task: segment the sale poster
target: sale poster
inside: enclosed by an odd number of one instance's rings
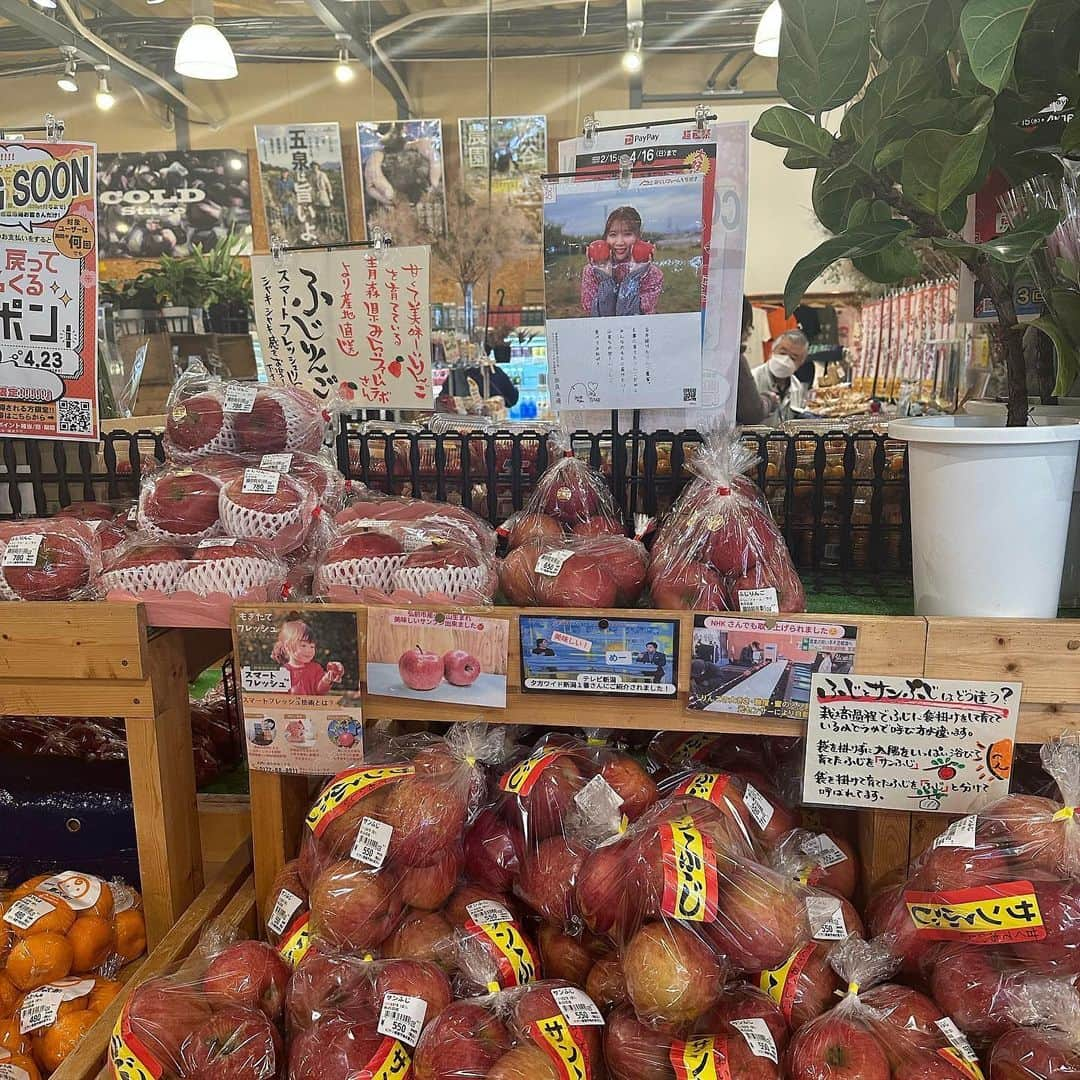
[[[346,242],[350,238],[339,123],[323,123],[276,125],[256,125],[255,134],[261,187],[269,236],[281,238],[289,246]]]
[[[486,708],[505,708],[506,700],[509,619],[443,611],[368,607],[366,679],[368,694]]]
[[[544,184],[544,261],[549,377],[552,404],[558,409],[670,408],[699,402],[702,388],[701,277],[703,263],[702,174],[686,173],[636,178],[624,185],[618,179]]]
[[[540,237],[542,225],[542,174],[547,171],[547,124],[545,115],[491,117],[490,129],[487,117],[459,118],[458,123],[462,178],[466,194],[474,200],[486,202],[489,188],[494,199],[521,211],[532,226],[532,234],[525,239],[534,241]]]
[[[256,325],[267,375],[271,384],[304,386],[322,400],[342,397],[358,408],[430,408],[432,403],[429,291],[430,248],[418,247],[360,248],[337,251],[299,251],[252,257]]]
[[[185,256],[198,249],[207,251],[231,234],[238,241],[237,254],[251,254],[251,194],[247,151],[238,149],[174,150],[98,154],[97,185],[102,258],[156,258],[162,255]]]
[[[443,151],[442,122],[437,118],[380,122],[358,122],[357,128],[366,234],[370,238],[373,227],[380,227],[393,234],[395,214],[405,213],[413,218],[421,234],[434,237],[444,236],[447,228],[446,194]]]
[[[0,141],[0,437],[30,438],[96,442],[99,436],[97,337],[98,238],[95,193],[95,146],[91,144],[20,141]]]
[[[694,123],[659,124],[630,130],[621,127],[559,143],[559,173],[576,173],[582,180],[610,177],[623,161],[629,161],[632,177],[654,176],[675,171],[692,170],[703,174],[702,209],[704,251],[702,265],[702,390],[699,402],[676,410],[647,410],[640,420],[643,430],[698,428],[707,417],[725,416],[734,422],[741,339],[741,312],[746,254],[748,183],[748,123],[714,123],[700,128]],[[610,426],[610,413],[574,411],[561,417],[570,427],[598,431]]]
[[[695,710],[751,716],[806,720],[809,710],[811,681],[815,673],[848,674],[852,669],[856,652],[857,626],[784,620],[771,623],[762,620],[713,615],[695,615],[688,708]]]
[[[519,620],[521,659],[521,685],[524,692],[547,691],[628,696],[675,698],[677,694],[679,651],[679,622],[671,619],[645,619],[616,617],[594,618],[566,616],[520,615]]]
[[[234,611],[233,636],[249,767],[260,771],[312,775],[333,774],[363,761],[364,745],[360,688],[359,637],[356,612],[326,610],[320,607],[289,609],[279,607],[238,606]]]
[[[818,672],[812,677],[803,784],[803,802],[834,807],[972,814],[1008,793],[1021,691],[1020,683],[998,683],[874,675],[846,675]]]

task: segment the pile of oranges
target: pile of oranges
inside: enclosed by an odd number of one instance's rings
[[[0,1065],[13,1065],[33,1080],[50,1075],[74,1049],[78,1042],[120,990],[121,984],[108,976],[146,951],[145,925],[139,895],[125,885],[108,883],[90,875],[69,872],[33,877],[0,900]]]

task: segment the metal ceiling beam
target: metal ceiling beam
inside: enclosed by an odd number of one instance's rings
[[[71,29],[55,19],[41,13],[18,0],[0,0],[0,16],[6,18],[47,43],[56,46],[74,46],[78,60],[92,66],[108,65],[111,74],[124,80],[170,108],[176,104],[156,84],[114,61],[111,57],[73,33]]]
[[[345,44],[351,54],[373,73],[377,79],[391,95],[395,103],[399,120],[410,117],[409,104],[401,89],[386,69],[381,61],[354,32],[353,27],[337,13],[331,0],[307,0],[308,6],[314,15],[326,26],[329,31]],[[8,0],[0,0],[1,4]]]

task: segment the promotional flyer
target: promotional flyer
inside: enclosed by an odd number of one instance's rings
[[[98,237],[94,182],[96,149],[92,144],[16,141],[0,141],[0,436],[96,442],[99,434],[97,354]]]
[[[441,119],[419,119],[382,122],[358,122],[357,127],[366,235],[370,237],[372,228],[378,226],[393,234],[395,221],[403,214],[411,216],[420,232],[430,236],[444,236],[447,226],[446,193]]]

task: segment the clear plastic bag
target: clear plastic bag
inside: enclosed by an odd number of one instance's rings
[[[353,494],[344,510],[338,513],[335,523],[341,526],[351,526],[355,523],[394,522],[406,523],[478,549],[485,555],[493,555],[496,547],[495,532],[486,521],[465,508],[449,503],[393,496],[380,496],[373,492],[365,490]]]
[[[311,484],[295,475],[262,468],[247,468],[223,477],[219,497],[220,520],[224,531],[228,536],[263,541],[272,551],[283,555],[295,551],[303,545],[322,512],[319,495]]]
[[[141,486],[137,514],[137,524],[144,537],[179,544],[193,545],[204,539],[225,533],[220,510],[220,494],[224,477],[232,474],[201,466],[197,467],[165,467],[144,478]]]
[[[73,518],[58,519],[32,519],[16,522],[0,522],[0,600],[60,601],[93,599],[96,595],[101,564],[101,548],[96,530],[88,524]]]
[[[1074,1080],[1080,1076],[1080,998],[1074,985],[1068,979],[1040,979],[1031,981],[1010,995],[1008,1010],[1019,1026],[999,1036],[988,1055],[990,1080]]]
[[[796,612],[806,610],[803,589],[784,540],[764,501],[744,473],[754,465],[755,456],[728,431],[712,432],[690,466],[698,477],[685,489],[660,529],[652,550],[648,579],[654,607],[708,610],[768,610],[767,603],[773,598],[763,598],[758,590],[775,590],[775,602],[780,612]]]

